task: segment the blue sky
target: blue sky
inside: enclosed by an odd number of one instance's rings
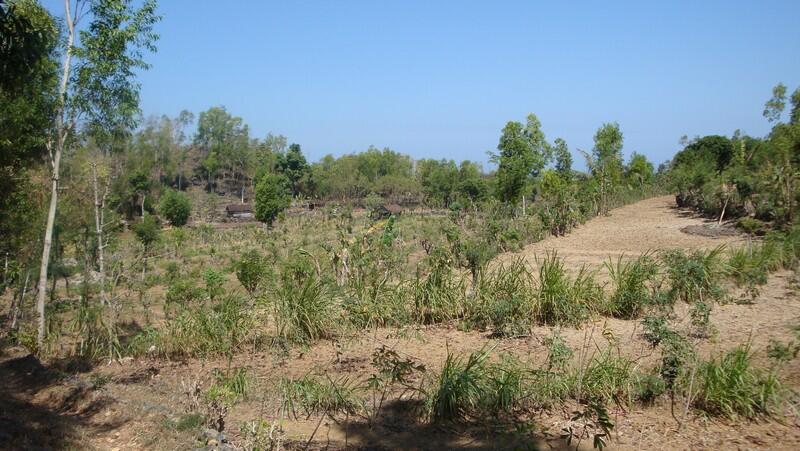
[[[548,139],[565,138],[578,161],[582,159],[576,149],[590,150],[594,131],[605,121],[618,121],[625,136],[625,155],[637,151],[660,163],[677,151],[680,135],[731,134],[737,127],[752,135],[765,135],[770,127],[760,114],[774,84],[781,81],[792,90],[800,85],[800,1],[672,1],[668,2],[414,1],[260,1],[160,0],[159,52],[149,58],[154,68],[141,75],[143,113],[175,115],[184,108],[196,113],[214,105],[223,105],[250,124],[252,136],[263,137],[269,132],[287,135],[290,142],[298,142],[312,161],[330,152],[337,155],[366,149],[369,145],[386,146],[413,156],[487,161],[486,151],[495,149],[501,128],[508,120],[523,120],[529,111],[538,114]],[[45,4],[61,16],[61,1],[45,0]]]

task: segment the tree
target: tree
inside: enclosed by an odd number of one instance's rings
[[[572,178],[572,169],[573,159],[566,142],[561,138],[555,138],[552,150],[556,162],[555,167],[556,172],[563,178],[568,179]]]
[[[604,123],[597,131],[594,137],[594,146],[591,157],[587,155],[587,161],[593,175],[597,180],[599,191],[598,214],[607,215],[609,210],[609,197],[619,181],[622,174],[622,158],[623,136],[618,123]]]
[[[507,123],[502,132],[498,146],[499,154],[491,154],[491,161],[498,164],[497,177],[497,194],[499,199],[509,204],[516,204],[524,193],[525,188],[530,178],[537,176],[550,158],[550,151],[541,128],[541,124],[535,114],[529,114],[526,125],[513,121]]]
[[[273,222],[281,212],[288,208],[291,202],[290,193],[288,186],[289,183],[285,176],[272,174],[265,174],[256,185],[254,211],[256,219],[271,226]]]
[[[174,227],[180,227],[186,224],[191,214],[191,204],[188,196],[184,193],[172,190],[167,190],[161,198],[159,205],[159,213],[167,219]]]
[[[243,122],[242,118],[233,116],[223,106],[209,108],[207,111],[199,113],[197,133],[195,137],[195,144],[199,146],[204,153],[202,157],[202,166],[206,174],[209,192],[215,188],[220,169],[224,169],[232,176],[235,188],[243,190],[246,184],[243,176],[248,162],[250,145],[248,126]]]
[[[277,165],[278,170],[287,178],[290,184],[291,194],[294,198],[300,191],[300,181],[310,173],[310,168],[303,153],[299,144],[294,143],[289,146],[288,152],[278,154]]]
[[[48,267],[57,207],[61,159],[70,137],[77,126],[81,125],[97,135],[107,138],[110,133],[133,128],[138,114],[138,85],[135,80],[135,71],[149,68],[143,57],[143,50],[154,51],[158,36],[153,32],[153,26],[159,19],[155,12],[156,6],[155,0],[145,0],[139,9],[133,8],[131,0],[98,0],[90,3],[86,10],[83,0],[75,0],[73,9],[71,0],[65,0],[65,21],[64,54],[57,102],[53,115],[53,124],[46,145],[52,172],[51,193],[39,276],[37,306],[39,317],[38,344],[42,345],[45,329],[45,301]],[[86,13],[92,19],[87,28],[78,29]],[[80,34],[79,45],[75,46],[76,34]],[[73,68],[73,57],[78,63]]]
[[[637,184],[639,189],[643,189],[647,185],[652,183],[654,176],[654,168],[652,163],[650,163],[644,155],[634,152],[631,156],[626,172],[626,178],[630,181]]]
[[[30,242],[29,232],[37,209],[32,208],[35,194],[27,171],[46,154],[46,141],[52,121],[51,115],[57,100],[57,66],[54,56],[58,39],[58,28],[53,17],[34,0],[18,0],[10,2],[0,2],[0,233],[4,255],[16,254],[24,244]]]

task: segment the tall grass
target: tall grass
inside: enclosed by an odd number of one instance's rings
[[[296,419],[298,410],[301,409],[308,416],[316,414],[324,414],[332,416],[338,413],[353,414],[360,412],[364,409],[364,402],[359,396],[359,389],[358,385],[345,376],[338,379],[309,375],[296,379],[282,379],[279,383],[278,390],[281,394],[283,399],[282,410]]]
[[[656,303],[658,294],[657,278],[659,269],[657,263],[649,252],[631,260],[625,260],[621,254],[615,263],[609,259],[605,264],[610,276],[614,291],[608,300],[605,309],[611,316],[624,319],[634,319],[640,316],[648,306]]]
[[[318,274],[307,259],[300,257],[288,262],[283,269],[278,285],[273,292],[272,306],[278,336],[290,340],[304,342],[333,336],[336,332],[339,323],[337,319],[338,315],[330,282]]]
[[[574,279],[569,276],[565,270],[563,260],[558,257],[557,253],[548,252],[543,259],[537,261],[539,268],[539,277],[536,296],[537,300],[535,316],[539,323],[550,325],[569,325],[576,326],[588,318],[589,314],[595,311],[602,301],[603,295],[602,287],[597,284],[592,273],[582,267]]]
[[[753,367],[751,350],[748,344],[731,350],[718,360],[714,358],[701,364],[698,370],[699,386],[694,401],[694,406],[710,414],[734,418],[741,416],[750,419],[775,414],[783,399],[783,388],[774,373]]]
[[[535,306],[537,302],[534,277],[522,260],[516,260],[509,264],[500,266],[480,278],[472,296],[467,300],[467,321],[478,328],[491,327],[495,335],[510,336],[528,333],[532,324]]]

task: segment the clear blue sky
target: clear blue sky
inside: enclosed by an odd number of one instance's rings
[[[681,135],[731,134],[737,127],[752,135],[765,135],[770,127],[760,114],[774,84],[782,81],[792,90],[800,84],[800,1],[633,1],[629,2],[459,1],[262,1],[160,0],[159,52],[149,58],[154,67],[141,76],[143,113],[176,115],[182,108],[196,112],[221,104],[250,124],[252,136],[263,137],[269,132],[287,135],[290,142],[298,142],[312,161],[330,152],[337,155],[366,149],[369,145],[384,146],[418,157],[487,160],[486,151],[495,149],[501,127],[509,120],[523,120],[529,111],[538,114],[548,140],[563,136],[578,161],[582,159],[575,148],[590,150],[594,131],[605,121],[618,121],[625,136],[625,155],[637,150],[658,163],[672,157]],[[61,1],[45,0],[45,4],[61,15]]]

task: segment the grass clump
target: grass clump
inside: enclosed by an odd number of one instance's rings
[[[540,323],[550,325],[567,325],[576,326],[586,320],[591,312],[596,310],[603,298],[602,288],[596,282],[593,274],[582,268],[573,280],[565,270],[563,260],[558,257],[556,253],[548,253],[543,260],[537,260],[539,268],[539,282],[536,295],[537,301],[535,316]]]
[[[463,420],[479,408],[488,390],[489,373],[487,363],[489,352],[485,349],[471,353],[466,359],[460,356],[455,356],[449,352],[440,373],[433,379],[431,392],[426,403],[431,420],[437,422],[452,420]]]
[[[453,274],[450,259],[445,255],[431,254],[430,263],[430,270],[426,277],[418,273],[413,286],[414,310],[415,319],[424,324],[432,324],[456,319],[463,316],[463,312],[465,293],[465,283]]]
[[[697,408],[709,414],[731,418],[741,417],[752,419],[773,415],[781,405],[783,389],[774,372],[761,370],[753,366],[751,350],[748,344],[731,350],[719,359],[714,359],[701,363],[698,369],[699,388],[693,404]]]
[[[518,260],[508,265],[502,265],[491,272],[480,278],[474,296],[468,300],[467,317],[468,322],[473,326],[480,328],[491,327],[495,335],[502,336],[515,336],[528,333],[531,328],[536,301],[536,297],[533,276],[522,261]]]
[[[297,412],[299,408],[308,416],[316,414],[322,414],[332,416],[338,413],[355,414],[362,411],[364,407],[363,400],[358,396],[359,387],[346,377],[334,380],[329,377],[323,377],[308,375],[298,379],[285,379],[281,380],[278,387],[283,399],[283,411],[297,419]]]
[[[305,342],[333,336],[337,327],[337,313],[332,290],[328,281],[318,274],[306,258],[296,258],[288,262],[283,269],[278,285],[274,291],[272,305],[278,336],[293,341]]]
[[[657,300],[658,295],[656,281],[658,273],[658,266],[656,260],[648,253],[646,253],[633,260],[624,260],[622,255],[614,264],[610,259],[604,264],[608,270],[614,290],[606,305],[606,311],[613,317],[625,319],[634,319],[641,316],[647,306],[654,304]]]

